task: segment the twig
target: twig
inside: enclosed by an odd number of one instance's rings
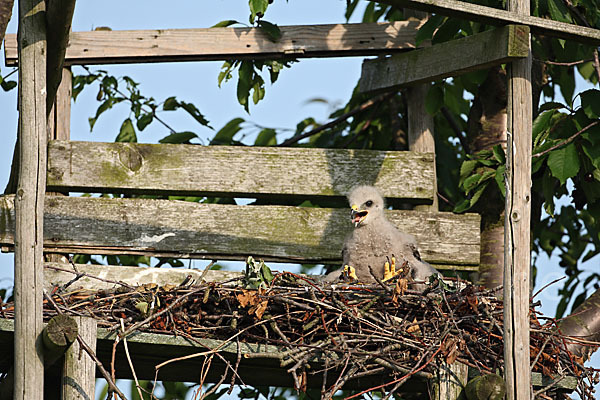
[[[129,351],[126,337],[123,337],[123,341],[126,357],[128,361],[135,383],[140,399],[144,398],[141,391],[141,387],[138,380],[132,361],[130,355]],[[120,319],[121,325],[122,332],[126,330],[125,329],[124,323],[122,318]]]
[[[301,140],[319,133],[342,122],[356,114],[357,114],[394,95],[396,92],[380,95],[367,101],[356,108],[327,123],[320,126],[310,131],[294,137],[288,139],[277,146],[282,147],[291,145],[296,143]]]
[[[580,130],[568,138],[553,146],[543,151],[533,154],[533,157],[539,157],[546,154],[571,142],[577,137],[586,131],[599,123],[600,123],[600,120],[596,120]]]

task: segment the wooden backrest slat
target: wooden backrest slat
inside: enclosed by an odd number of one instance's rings
[[[141,193],[243,197],[295,196],[300,197],[344,197],[352,187],[358,184],[373,184],[380,188],[385,197],[431,203],[434,195],[434,183],[433,154],[391,151],[224,146],[214,146],[58,141],[51,141],[49,145],[47,185],[49,191],[101,192],[118,193]]]
[[[245,259],[248,255],[276,261],[322,263],[340,263],[343,238],[352,229],[347,209],[336,209],[278,206],[243,206],[146,199],[123,199],[47,196],[45,204],[44,234],[46,251],[98,254],[144,254],[186,258]],[[479,263],[479,216],[408,211],[388,211],[388,218],[401,229],[416,236],[424,259],[435,264],[475,266]],[[14,196],[2,196],[0,200],[0,218],[3,222],[0,231],[0,244],[13,245],[14,219]]]
[[[415,48],[415,36],[423,22],[414,20],[385,23],[336,24],[312,25],[280,26],[281,38],[275,42],[258,27],[229,28],[171,29],[145,30],[103,30],[71,33],[65,57],[65,65],[86,65],[97,64],[223,60],[250,58],[255,59],[273,59],[287,57],[301,58],[316,57],[329,57],[388,54]],[[18,60],[16,35],[8,34],[5,41],[6,65],[15,66]]]

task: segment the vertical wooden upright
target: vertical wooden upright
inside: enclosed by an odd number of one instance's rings
[[[425,100],[431,84],[426,83],[410,87],[407,91],[407,108],[408,130],[408,140],[409,150],[419,152],[428,152],[435,153],[434,130],[434,118],[426,111]],[[431,206],[417,206],[416,209],[429,210],[435,213],[438,209],[437,182],[434,180],[434,187],[433,202]],[[413,17],[421,19],[427,18],[427,13],[425,12],[404,9],[405,18]],[[434,162],[434,176],[437,176]]]
[[[508,81],[508,137],[506,181],[507,185],[505,228],[504,310],[504,337],[505,377],[507,388],[507,399],[513,400],[531,399],[530,355],[529,346],[530,250],[531,176],[532,127],[531,50],[528,57],[517,61],[513,61],[509,68]],[[529,0],[507,0],[507,10],[526,15],[530,14]]]
[[[43,400],[43,363],[42,346],[40,333],[43,329],[42,312],[43,278],[42,261],[43,229],[43,215],[46,169],[47,116],[46,111],[46,43],[45,0],[19,0],[19,7],[19,123],[19,148],[20,160],[18,180],[15,201],[16,224],[15,235],[15,333],[14,337],[15,359],[14,399],[23,400]]]
[[[78,341],[75,341],[66,352],[63,366],[63,370],[61,400],[95,399],[95,378],[96,366],[95,362],[87,353],[83,352]],[[87,317],[78,317],[76,319],[79,329],[79,334],[85,343],[94,351],[96,350],[96,343],[97,323],[95,319]]]

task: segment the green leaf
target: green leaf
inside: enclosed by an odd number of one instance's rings
[[[235,24],[239,24],[239,22],[235,20],[223,20],[212,26],[210,27],[212,28],[223,27],[227,27]]]
[[[478,160],[466,160],[461,164],[460,171],[460,180],[459,184],[462,185],[462,184],[467,177],[470,176],[473,171],[478,164]]]
[[[546,102],[539,107],[539,111],[540,113],[544,111],[551,110],[566,108],[567,108],[567,106],[561,103],[557,102]]]
[[[259,27],[268,37],[272,42],[276,42],[281,38],[282,34],[278,26],[277,25],[264,20],[260,20],[259,23]]]
[[[462,213],[466,211],[470,208],[470,200],[466,199],[464,199],[456,205],[453,211],[455,213]]]
[[[550,122],[553,116],[556,111],[554,110],[548,110],[550,111],[545,111],[541,113],[537,116],[533,122],[532,131],[532,136],[535,141],[538,136],[542,132],[550,128]]]
[[[248,100],[249,94],[253,84],[254,66],[252,61],[242,61],[238,73],[239,76],[237,88],[237,96],[239,104],[244,106],[245,111],[249,113],[249,107]]]
[[[159,140],[159,143],[174,144],[178,144],[189,143],[191,139],[197,138],[198,137],[196,133],[188,131],[180,132],[171,134]]]
[[[487,170],[489,171],[485,171],[480,177],[477,183],[477,184],[481,184],[483,182],[492,178],[496,174],[496,170]]]
[[[154,113],[145,113],[138,119],[136,124],[139,131],[140,130],[141,131],[145,129],[152,121],[154,117]]]
[[[500,191],[505,198],[506,195],[506,189],[504,176],[506,169],[506,165],[502,165],[496,169],[495,175],[495,179],[497,184]]]
[[[556,179],[547,172],[543,174],[542,181],[542,190],[544,197],[544,209],[549,216],[554,217],[554,195],[556,183]]]
[[[600,118],[600,91],[595,89],[591,89],[586,91],[585,91],[580,94],[581,100],[581,105],[587,117],[591,119],[595,119]]]
[[[171,111],[176,110],[179,106],[179,104],[175,96],[173,96],[166,99],[163,104],[163,110],[166,111]]]
[[[433,85],[429,90],[426,96],[425,103],[425,107],[427,112],[431,115],[435,115],[440,109],[444,103],[444,91],[440,85]]]
[[[254,22],[257,17],[261,19],[264,15],[268,6],[268,0],[249,0],[249,5],[251,14],[250,17],[250,23],[254,23]]]
[[[256,139],[254,145],[257,146],[272,146],[277,144],[276,136],[276,132],[274,129],[268,128],[264,128],[266,129],[261,130]]]
[[[205,126],[210,127],[208,120],[203,116],[194,104],[185,102],[179,102],[179,106],[189,113],[194,119],[202,125]]]
[[[230,121],[222,128],[218,131],[210,143],[211,145],[220,144],[231,144],[233,138],[237,132],[241,130],[241,123],[246,121],[242,118],[235,118]]]
[[[445,17],[439,14],[437,14],[430,17],[425,24],[420,27],[415,37],[416,46],[419,46],[422,42],[427,40],[431,40],[435,31],[438,27]]]
[[[495,145],[492,149],[494,156],[495,159],[501,164],[505,164],[505,152],[501,145]]]
[[[474,192],[472,197],[470,201],[470,207],[473,207],[478,201],[489,184],[489,182],[486,182],[486,183],[478,187],[476,191]]]
[[[253,103],[256,104],[261,100],[264,98],[265,93],[264,82],[260,76],[256,76],[256,80],[255,81],[252,89],[253,91]]]
[[[273,280],[274,276],[272,273],[272,272],[268,266],[262,262],[261,261],[262,267],[262,274],[265,280],[269,283]]]
[[[465,179],[464,184],[463,182],[463,187],[466,193],[468,194],[472,188],[473,189],[476,186],[480,179],[481,175],[478,174],[474,174]]]
[[[15,81],[9,81],[3,80],[0,76],[0,87],[6,92],[7,92],[13,89],[17,86],[17,82]]]
[[[550,15],[553,20],[562,22],[571,23],[573,22],[568,10],[561,0],[548,0],[547,2]]]
[[[588,144],[584,141],[581,146],[581,147],[583,151],[592,163],[592,164],[595,168],[600,169],[600,147],[589,144]]]
[[[231,72],[235,65],[237,65],[238,61],[225,61],[222,66],[220,72],[218,76],[218,86],[221,87],[222,82],[230,80],[232,76]]]
[[[570,142],[570,144],[554,151],[550,152],[548,159],[548,165],[554,177],[555,177],[563,184],[570,178],[576,175],[579,170],[580,166],[577,150],[574,144]]]
[[[115,140],[115,142],[131,142],[133,143],[137,142],[137,138],[134,127],[132,121],[128,117],[122,124],[118,135]]]

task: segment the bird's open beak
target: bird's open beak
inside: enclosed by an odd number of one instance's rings
[[[368,211],[366,210],[359,210],[358,206],[356,205],[352,205],[351,208],[351,217],[352,223],[354,223],[356,228],[357,227],[358,227],[368,215]]]

